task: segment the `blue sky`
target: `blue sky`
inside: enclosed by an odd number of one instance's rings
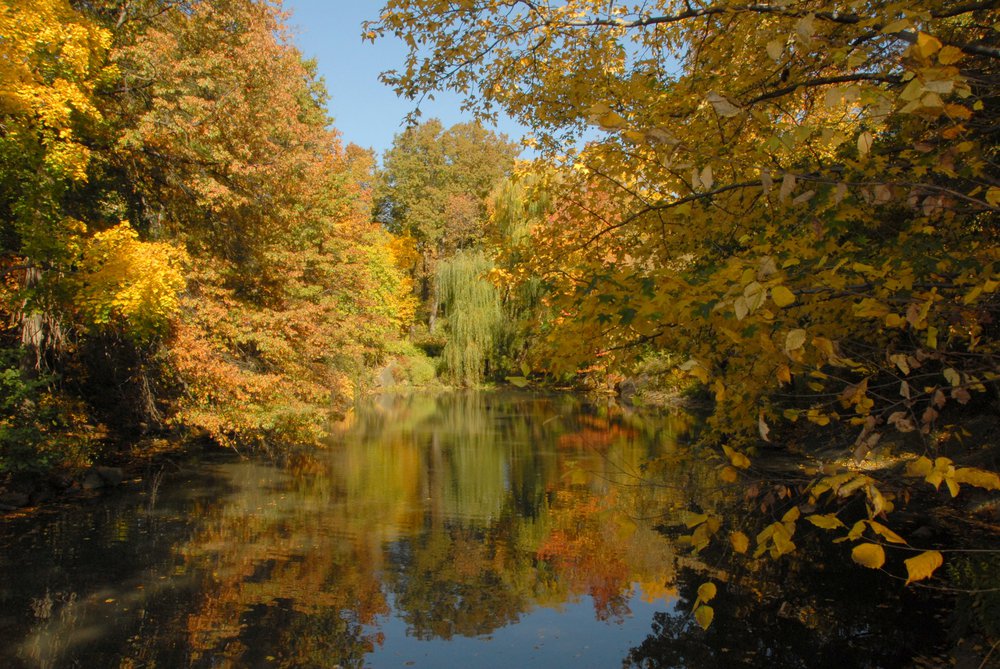
[[[401,67],[407,50],[403,44],[388,37],[373,44],[361,41],[362,21],[376,19],[383,4],[382,0],[285,0],[285,8],[292,13],[289,23],[292,28],[296,43],[304,56],[317,59],[320,73],[325,80],[330,94],[329,108],[336,128],[341,131],[344,141],[374,149],[379,157],[391,146],[394,135],[401,131],[404,118],[414,107],[413,102],[398,98],[392,91],[378,81],[379,72]],[[422,105],[422,119],[439,118],[446,127],[472,118],[459,112],[460,100],[454,95],[437,95],[438,99]],[[509,120],[497,129],[517,141],[525,132],[523,128]]]

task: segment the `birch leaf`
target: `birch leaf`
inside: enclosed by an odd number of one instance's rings
[[[932,550],[922,553],[916,557],[904,560],[908,576],[906,583],[908,585],[913,582],[926,579],[932,576],[935,571],[943,564],[943,557],[940,552]]]
[[[885,554],[884,550],[880,545],[869,543],[856,545],[852,551],[852,559],[857,563],[862,566],[873,569],[879,569],[885,564]]]

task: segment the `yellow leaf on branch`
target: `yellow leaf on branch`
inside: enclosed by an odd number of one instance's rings
[[[906,583],[908,585],[913,582],[926,579],[932,576],[935,571],[943,564],[943,557],[940,552],[932,550],[922,553],[916,557],[904,560],[908,576]]]
[[[883,548],[879,544],[865,543],[855,546],[852,552],[852,559],[857,563],[862,566],[873,569],[879,569],[885,564],[885,553]]]
[[[712,607],[705,605],[701,605],[695,609],[694,616],[697,623],[706,631],[714,619],[714,611]]]

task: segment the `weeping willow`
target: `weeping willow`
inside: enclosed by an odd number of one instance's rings
[[[465,385],[477,385],[495,363],[496,341],[504,320],[500,295],[486,275],[493,267],[493,261],[481,250],[464,250],[440,263],[437,276],[442,306],[447,318],[446,345],[442,354],[448,375],[453,381]]]

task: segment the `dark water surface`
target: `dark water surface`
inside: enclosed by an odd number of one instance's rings
[[[932,615],[934,608],[888,577],[853,566],[842,547],[796,534],[797,553],[752,568],[727,565],[728,551],[713,546],[695,557],[681,538],[694,511],[720,514],[732,525],[749,516],[741,489],[717,481],[718,461],[693,456],[678,445],[690,423],[682,417],[652,418],[563,396],[483,394],[383,399],[360,411],[326,451],[294,455],[279,464],[218,453],[155,473],[101,498],[0,524],[0,667],[729,667],[901,667],[940,642],[944,625]],[[720,585],[711,629],[702,631],[688,615],[699,585],[712,577]]]

